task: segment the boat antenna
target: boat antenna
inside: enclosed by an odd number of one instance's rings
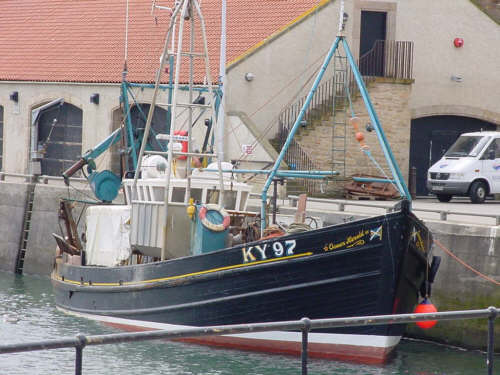
[[[345,36],[343,34],[343,33],[345,29],[346,22],[348,18],[347,12],[346,14],[344,11],[344,0],[341,0],[340,5],[339,18],[338,33],[337,35],[341,37]]]
[[[124,60],[123,77],[124,81],[127,74],[128,68],[127,69],[128,51],[128,36],[129,16],[129,0],[126,0],[125,29],[125,33],[124,54]]]
[[[225,101],[226,61],[226,0],[222,0],[221,13],[221,32],[220,47],[219,82],[221,93],[221,97],[218,110],[217,119],[218,128],[217,131],[217,144],[219,160],[224,160],[224,147],[225,117]]]

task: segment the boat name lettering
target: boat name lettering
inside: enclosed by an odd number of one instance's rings
[[[356,242],[363,237],[369,233],[369,231],[367,230],[360,230],[358,234],[351,236],[348,237],[346,241],[347,244],[352,244],[350,243]]]
[[[365,230],[361,229],[357,234],[349,236],[344,240],[336,243],[333,242],[327,243],[323,246],[323,251],[330,251],[338,249],[345,247],[349,248],[357,246],[363,245],[367,242],[363,238],[371,233],[369,230]]]
[[[242,247],[243,263],[253,262],[259,260],[264,260],[268,259],[266,253],[269,244],[269,248],[272,248],[272,256],[278,258],[284,256],[284,255],[289,256],[294,254],[294,250],[296,246],[296,240],[286,240],[284,241],[276,241],[271,244],[267,243],[263,245],[259,245],[247,247]]]
[[[365,244],[365,240],[363,239],[359,239],[359,240],[353,243],[348,245],[347,248],[349,248],[357,246],[363,245]]]

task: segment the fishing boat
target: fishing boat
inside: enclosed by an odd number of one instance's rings
[[[252,186],[238,179],[240,170],[220,159],[221,146],[193,149],[191,136],[194,114],[197,109],[210,112],[208,132],[214,131],[217,117],[216,99],[207,104],[195,98],[196,92],[205,92],[209,98],[220,98],[220,91],[211,83],[203,17],[197,0],[180,0],[171,10],[171,18],[142,138],[137,140],[130,128],[129,82],[122,85],[123,125],[100,144],[83,155],[64,175],[66,182],[86,165],[90,187],[101,202],[86,209],[85,232],[81,236],[71,212],[72,201],[61,201],[60,216],[64,222],[64,233],[54,234],[57,244],[56,259],[51,277],[57,307],[62,310],[129,330],[169,329],[263,322],[392,314],[412,312],[420,297],[427,297],[439,262],[431,254],[432,234],[411,211],[411,197],[392,154],[343,34],[345,17],[340,17],[339,30],[292,130],[272,169],[258,172],[268,175],[262,190],[260,212],[247,211]],[[324,178],[332,175],[318,171],[301,171],[280,169],[286,150],[298,127],[320,80],[339,45],[343,46],[393,175],[392,181],[402,196],[392,212],[384,215],[313,229],[301,223],[299,229],[270,231],[267,192],[274,178]],[[309,356],[347,360],[367,363],[384,363],[398,343],[406,327],[400,324],[313,330],[309,335]],[[300,354],[302,332],[266,332],[190,338],[190,342],[248,350],[287,354]],[[123,163],[136,167],[121,178],[110,171],[96,172],[93,159],[119,141],[127,151]],[[165,149],[155,149],[151,145],[152,116],[162,87],[170,91],[168,132],[154,135],[154,141],[164,142]],[[202,57],[206,64],[206,85],[194,85],[191,74],[185,90],[186,102],[181,102],[179,77],[182,58],[187,57],[190,70],[194,56]],[[203,52],[194,52],[192,41],[187,52],[182,50],[184,25],[196,17],[201,25]],[[177,127],[178,108],[187,108],[188,130]],[[168,85],[162,86],[160,74],[163,70],[168,63],[173,76]],[[124,204],[113,203],[122,187]],[[176,26],[179,37],[175,46]]]

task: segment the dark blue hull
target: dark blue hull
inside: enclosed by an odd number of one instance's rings
[[[104,267],[78,266],[64,263],[57,264],[52,276],[57,305],[63,309],[79,313],[184,326],[202,326],[292,320],[307,317],[311,319],[401,313],[411,312],[417,302],[420,290],[427,274],[430,235],[425,226],[409,212],[397,212],[382,216],[291,235],[259,241],[202,255],[140,265],[108,268]],[[404,325],[355,327],[321,331],[327,333],[386,336],[402,336]]]

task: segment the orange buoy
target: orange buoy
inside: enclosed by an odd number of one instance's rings
[[[355,137],[358,142],[362,142],[364,139],[364,134],[361,132],[357,132],[355,135]]]
[[[362,149],[368,148],[367,147],[364,141],[365,138],[363,133],[359,130],[360,128],[360,119],[357,117],[353,117],[349,120],[355,132],[355,138],[359,143]]]
[[[350,120],[350,122],[353,127],[355,132],[359,132],[360,120],[358,117],[352,117]]]
[[[432,313],[437,312],[437,310],[435,306],[431,303],[429,299],[425,298],[424,299],[421,303],[417,305],[414,311],[414,313],[420,314],[421,313]],[[423,329],[428,329],[433,327],[437,322],[436,320],[431,320],[433,321],[424,321],[416,322],[417,326],[418,326]]]

